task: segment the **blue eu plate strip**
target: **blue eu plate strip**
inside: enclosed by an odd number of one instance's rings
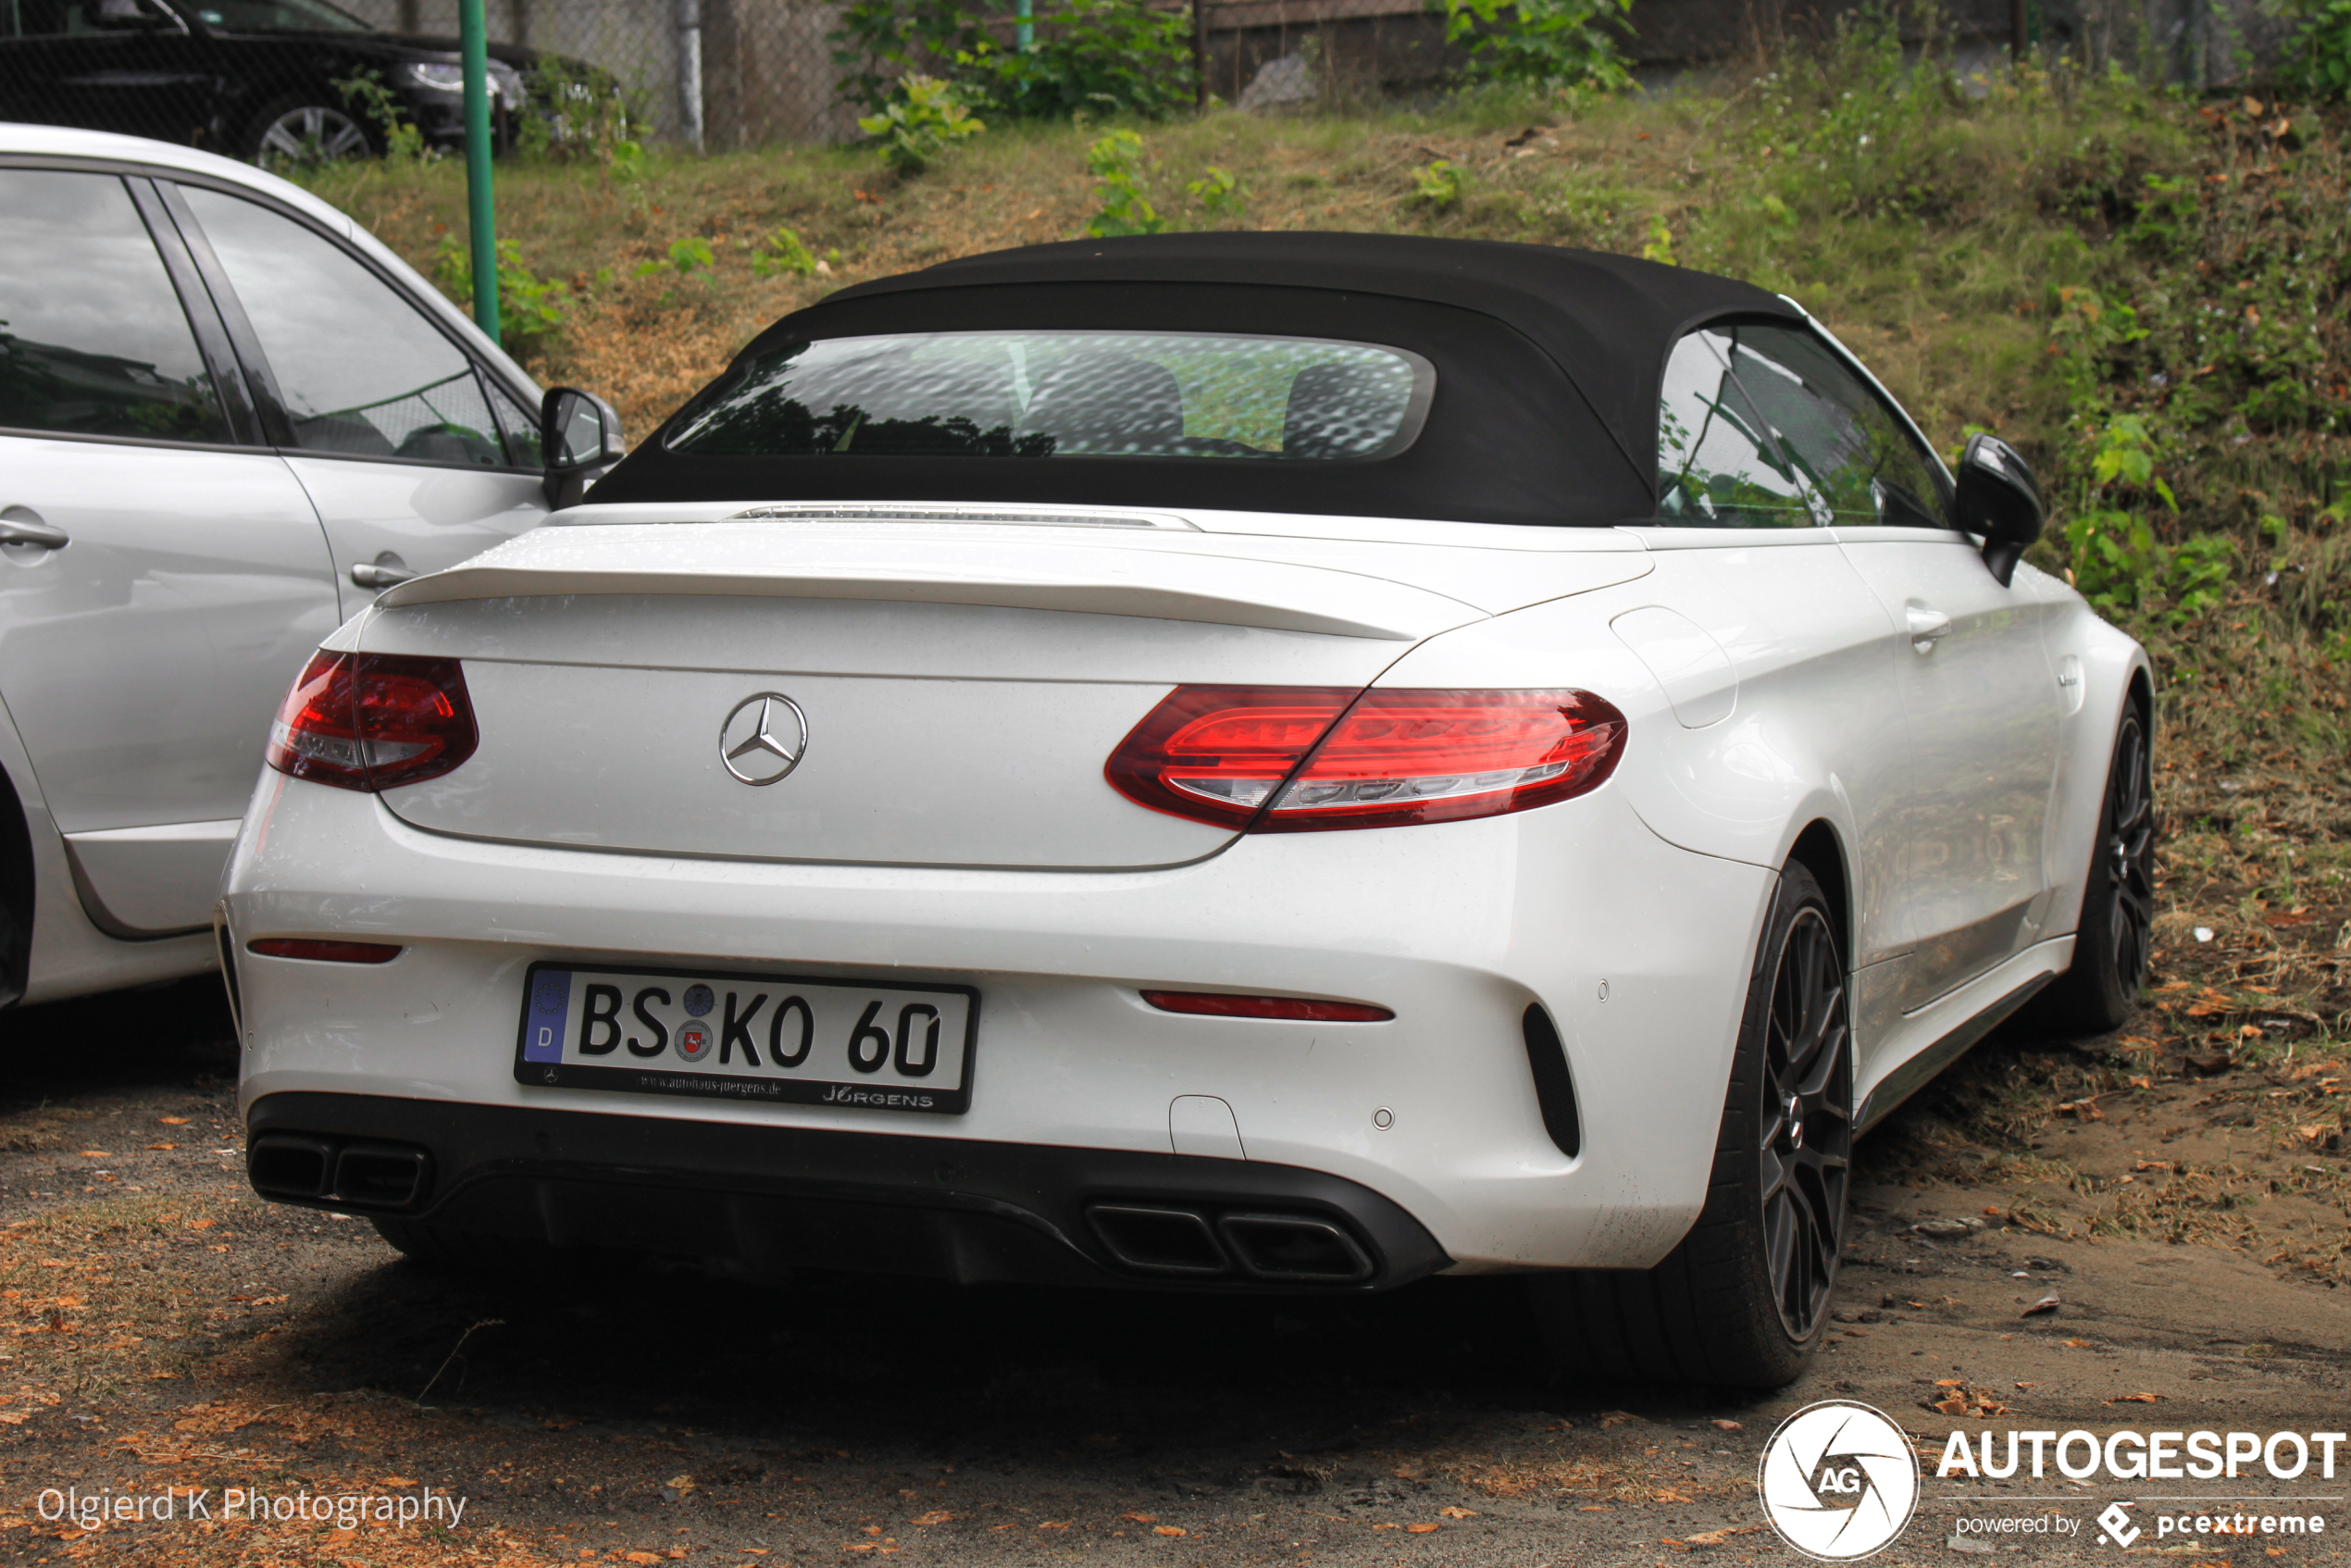
[[[571,971],[541,970],[534,975],[527,1024],[529,1034],[523,1055],[528,1062],[554,1064],[561,1063],[572,978]]]

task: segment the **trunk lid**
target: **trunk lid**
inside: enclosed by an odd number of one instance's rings
[[[1439,569],[1444,547],[1218,536],[1175,518],[1113,525],[771,516],[690,526],[633,521],[540,529],[455,568],[390,590],[359,630],[366,651],[460,657],[481,740],[474,755],[454,773],[382,796],[403,820],[432,831],[522,843],[734,859],[1114,870],[1176,865],[1214,852],[1232,832],[1138,806],[1105,782],[1102,765],[1133,727],[1179,683],[1363,687],[1417,641],[1493,613],[1459,593],[1511,574],[1503,563]],[[1541,598],[1640,576],[1647,558],[1621,538],[1617,549],[1541,553],[1549,566],[1503,592]]]

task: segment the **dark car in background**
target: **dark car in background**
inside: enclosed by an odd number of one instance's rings
[[[386,33],[324,0],[9,0],[0,6],[0,119],[119,131],[265,161],[305,161],[381,152],[383,132],[364,94],[340,84],[373,81],[388,94],[382,105],[434,145],[458,144],[464,135],[459,44],[455,39]],[[597,81],[595,68],[513,45],[494,45],[489,64],[495,132],[502,146],[510,143],[529,99],[528,78],[552,66],[572,83]]]

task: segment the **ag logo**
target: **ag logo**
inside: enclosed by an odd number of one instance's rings
[[[1785,1541],[1799,1552],[1822,1561],[1844,1562],[1868,1557],[1892,1542],[1909,1523],[1920,1493],[1918,1460],[1902,1430],[1877,1410],[1851,1401],[1829,1400],[1808,1406],[1782,1424],[1766,1445],[1758,1477],[1759,1495],[1767,1518]]]
[[[710,1054],[714,1042],[713,1029],[705,1023],[696,1020],[680,1026],[674,1036],[673,1050],[679,1058],[690,1064],[702,1062]]]
[[[2096,1517],[2096,1522],[2102,1528],[2102,1537],[2110,1539],[2113,1544],[2127,1549],[2145,1532],[2132,1523],[2127,1504],[2119,1501],[2110,1504]]]

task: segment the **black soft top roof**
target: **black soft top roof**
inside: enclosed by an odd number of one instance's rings
[[[1437,367],[1437,396],[1420,440],[1399,456],[1354,463],[1269,464],[1148,457],[1017,459],[946,456],[718,456],[669,451],[663,438],[646,442],[594,488],[594,501],[847,499],[1141,504],[1590,526],[1650,516],[1655,505],[1657,413],[1664,365],[1675,342],[1697,324],[1728,317],[1802,319],[1779,297],[1732,280],[1616,255],[1526,244],[1332,232],[1178,233],[1060,243],[981,255],[853,286],[777,321],[745,348],[718,387],[797,342],[865,334],[1048,327],[1225,330],[1383,342],[1421,353]]]
[[[853,286],[827,303],[950,286],[1112,280],[1306,287],[1455,305],[1500,319],[1547,350],[1574,381],[1631,460],[1647,475],[1653,467],[1657,412],[1664,363],[1680,336],[1700,322],[1730,315],[1802,319],[1798,312],[1777,295],[1735,280],[1607,253],[1520,243],[1305,230],[1301,232],[1197,232],[1064,242],[982,254]]]

